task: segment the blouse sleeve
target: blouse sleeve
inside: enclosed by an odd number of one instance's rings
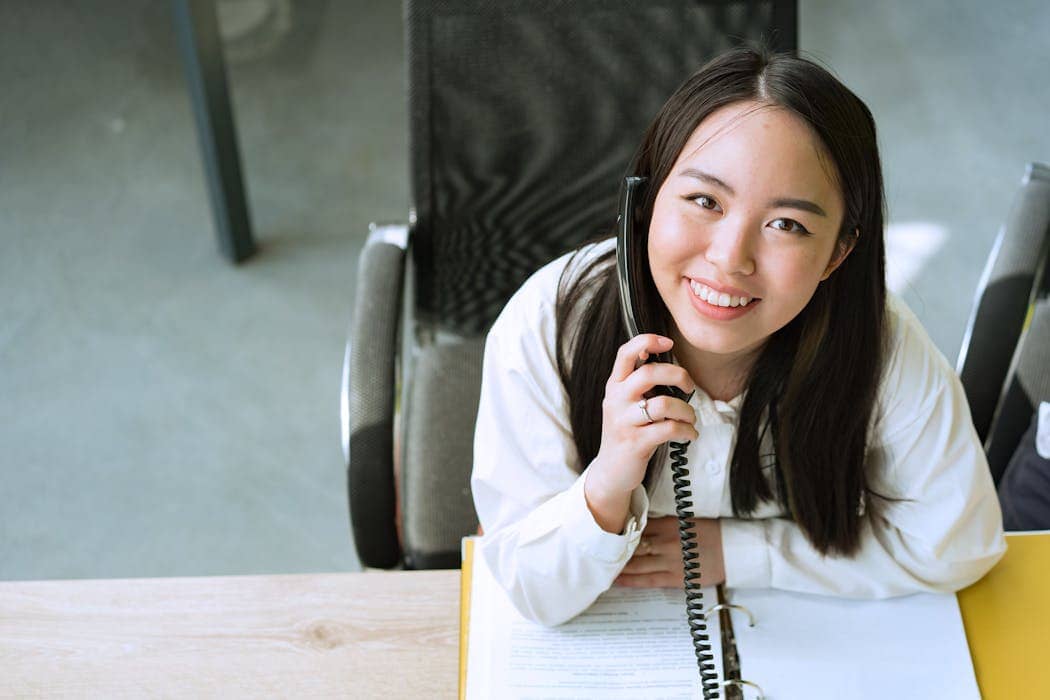
[[[568,420],[567,397],[556,369],[554,299],[564,258],[542,269],[513,296],[488,334],[485,349],[471,483],[474,502],[484,534],[479,543],[481,556],[523,617],[548,625],[557,625],[578,615],[609,587],[633,553],[646,523],[648,499],[642,486],[631,495],[631,515],[624,533],[614,534],[602,530],[587,507],[583,490],[586,473],[578,474],[578,459]]]
[[[723,521],[723,544],[727,585],[739,587],[765,587],[857,598],[881,598],[923,591],[953,592],[977,580],[995,564],[1005,551],[1001,512],[983,450],[974,429],[960,381],[911,313],[904,307],[897,312],[895,345],[880,388],[881,417],[874,430],[871,489],[887,499],[869,493],[858,555],[854,557],[824,556],[815,550],[797,525],[786,519]]]

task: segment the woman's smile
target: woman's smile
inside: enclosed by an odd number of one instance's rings
[[[716,288],[688,278],[683,278],[686,289],[694,308],[701,314],[711,319],[725,321],[736,319],[752,311],[762,300],[757,297],[752,297],[740,294],[734,295],[726,291],[719,292]]]

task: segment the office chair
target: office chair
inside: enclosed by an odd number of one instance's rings
[[[1027,167],[1020,189],[1006,222],[999,233],[985,269],[965,335],[957,366],[978,434],[984,444],[993,478],[998,484],[1014,451],[1029,425],[1040,402],[1050,400],[1050,298],[1050,166],[1031,162]]]
[[[411,213],[407,224],[374,225],[360,260],[351,333],[344,361],[342,417],[352,531],[359,557],[364,567],[453,568],[460,566],[460,538],[478,530],[469,484],[485,333],[511,294],[540,266],[589,238],[613,230],[618,187],[645,127],[674,89],[709,58],[743,40],[762,40],[777,50],[793,50],[797,42],[797,3],[658,0],[643,3],[594,0],[527,0],[506,5],[475,0],[409,1],[405,5],[410,126]]]

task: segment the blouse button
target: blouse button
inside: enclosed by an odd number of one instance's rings
[[[706,463],[706,467],[709,474],[715,476],[722,474],[722,466],[718,461],[713,460]]]

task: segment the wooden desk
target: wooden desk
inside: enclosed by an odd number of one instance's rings
[[[334,696],[360,698],[456,698],[458,681],[459,571],[436,571],[160,579],[0,582],[0,696],[155,697]],[[1050,533],[1009,537],[1010,548],[1004,560],[983,580],[958,594],[977,674],[985,700],[1050,697],[1050,596],[1045,595],[1050,574]]]
[[[440,571],[154,579],[0,582],[0,697],[245,697],[456,698],[458,681],[459,571]]]

